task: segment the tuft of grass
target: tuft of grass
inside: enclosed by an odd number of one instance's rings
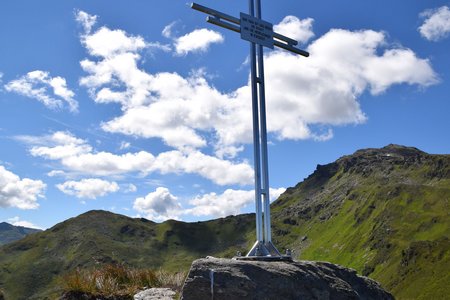
[[[85,293],[87,294],[106,297],[117,296],[132,296],[144,289],[156,287],[165,287],[170,288],[177,292],[181,290],[186,274],[185,272],[168,272],[161,269],[155,271],[148,269],[138,269],[129,267],[119,264],[112,264],[102,266],[98,268],[90,269],[77,269],[61,278],[62,287],[66,293],[71,292]]]

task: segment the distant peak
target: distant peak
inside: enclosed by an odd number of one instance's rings
[[[390,144],[382,148],[381,149],[381,150],[392,151],[400,151],[407,152],[422,153],[426,153],[414,147],[405,146],[396,144]]]
[[[15,227],[13,225],[6,222],[0,222],[0,229],[7,229]]]
[[[371,156],[375,155],[388,156],[395,156],[408,157],[422,155],[428,154],[414,147],[410,147],[396,144],[390,144],[386,146],[381,148],[369,148],[358,150],[351,156],[358,156],[362,155]]]

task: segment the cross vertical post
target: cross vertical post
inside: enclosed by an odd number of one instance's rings
[[[191,4],[192,8],[210,15],[207,19],[208,22],[242,34],[241,38],[250,42],[250,57],[251,79],[253,136],[254,158],[254,174],[256,225],[256,241],[246,256],[236,259],[257,259],[261,258],[268,259],[291,259],[291,256],[282,256],[273,244],[271,237],[271,229],[268,160],[266,114],[265,83],[264,74],[264,46],[271,48],[275,46],[303,56],[308,57],[310,53],[294,47],[298,42],[280,34],[273,32],[272,24],[262,20],[261,9],[261,0],[249,0],[249,15],[241,13],[240,19],[231,16],[195,3]]]
[[[260,137],[260,133],[259,129],[260,125],[258,109],[259,109],[258,92],[258,75],[256,45],[254,42],[250,42],[250,59],[251,77],[252,107],[253,129],[254,162],[254,171],[255,201],[256,223],[256,242],[249,253],[257,256],[261,254],[261,246],[264,242],[263,235],[262,200],[261,195],[261,158]],[[254,0],[249,0],[249,13],[253,18],[255,14]]]

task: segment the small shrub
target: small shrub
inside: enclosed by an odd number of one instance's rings
[[[180,291],[186,275],[184,272],[172,273],[165,271],[161,269],[155,272],[148,269],[136,269],[127,267],[123,265],[104,265],[102,267],[90,270],[85,270],[77,269],[62,278],[62,285],[65,292],[79,292],[94,295],[100,295],[105,297],[116,296],[123,296],[127,295],[132,296],[142,290],[147,288],[158,287],[167,287],[176,291]]]
[[[184,281],[186,277],[186,273],[184,272],[180,272],[172,273],[159,269],[160,270],[156,271],[156,276],[160,287],[167,287],[172,289],[176,291],[180,291],[184,283]]]

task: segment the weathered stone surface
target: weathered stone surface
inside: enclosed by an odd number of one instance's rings
[[[173,300],[176,294],[174,291],[168,288],[153,288],[142,291],[134,296],[134,300]]]
[[[306,300],[311,299],[331,299],[335,300],[344,299],[394,299],[391,294],[383,290],[378,283],[366,277],[358,276],[354,270],[325,262],[314,262],[308,261],[286,262],[240,261],[227,259],[207,258],[194,261],[184,285],[181,298],[183,300],[212,299],[216,300],[251,299],[298,299]]]

